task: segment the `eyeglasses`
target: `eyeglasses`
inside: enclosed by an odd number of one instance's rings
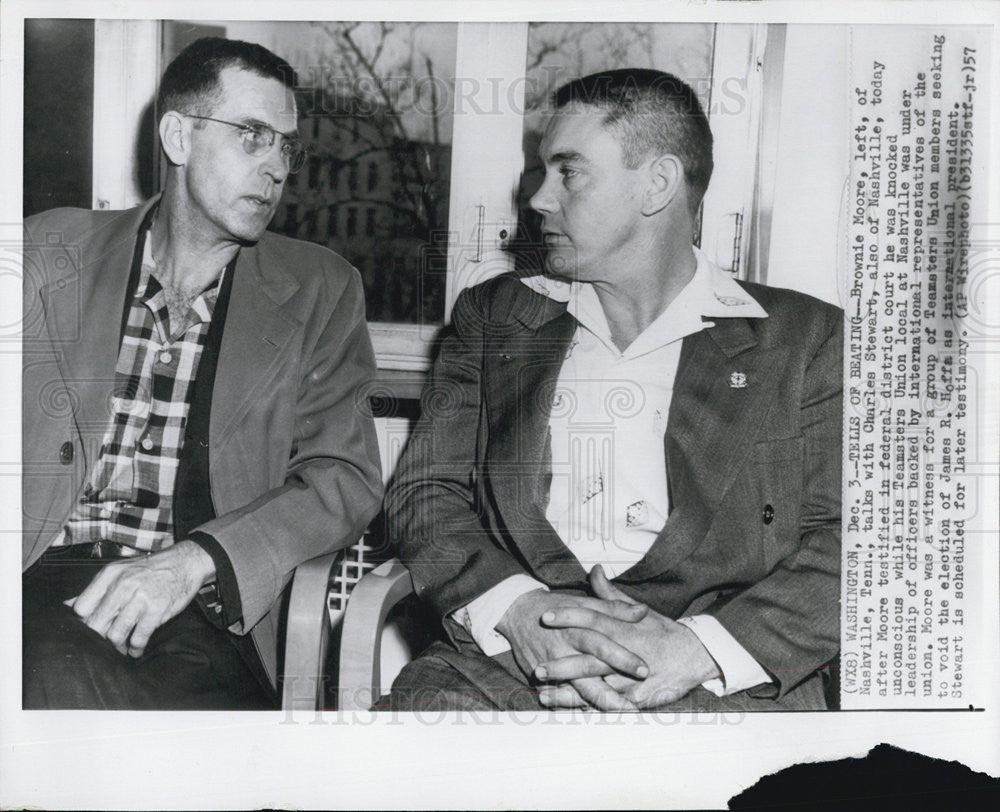
[[[259,157],[268,153],[279,136],[282,140],[280,150],[281,155],[285,161],[289,173],[293,174],[298,172],[304,164],[307,152],[306,148],[302,142],[295,138],[291,138],[262,123],[246,124],[241,124],[204,116],[189,114],[183,114],[188,117],[227,125],[240,131],[243,149],[248,155]]]

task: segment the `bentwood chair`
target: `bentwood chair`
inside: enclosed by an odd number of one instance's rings
[[[392,677],[411,656],[420,634],[406,617],[386,622],[391,609],[413,591],[408,573],[397,560],[387,560],[389,555],[376,521],[363,538],[348,548],[306,561],[296,569],[292,582],[285,626],[286,633],[281,690],[283,710],[318,710],[334,704],[341,709],[366,709],[379,697],[383,685],[391,684]],[[384,477],[389,477],[409,433],[410,421],[398,418],[375,419]],[[392,670],[379,672],[383,661]],[[339,651],[330,651],[331,643],[335,648],[339,641]]]

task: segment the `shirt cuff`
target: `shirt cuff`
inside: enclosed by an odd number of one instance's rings
[[[187,536],[187,540],[193,541],[210,555],[215,565],[215,580],[204,587],[198,593],[203,599],[208,618],[213,624],[222,628],[227,628],[242,621],[242,606],[237,582],[234,570],[224,549],[214,537],[207,533],[195,530]]]
[[[770,683],[771,679],[760,665],[735,639],[716,618],[708,615],[696,615],[690,617],[680,618],[677,622],[684,624],[694,633],[716,663],[722,674],[721,678],[714,678],[703,683],[702,687],[720,698],[765,683]]]
[[[545,585],[527,575],[515,575],[507,578],[466,605],[451,613],[451,618],[465,628],[485,655],[494,656],[510,650],[510,643],[495,628],[511,605],[522,595],[540,588],[549,591]]]

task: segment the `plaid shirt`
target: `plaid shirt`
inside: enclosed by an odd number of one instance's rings
[[[116,366],[112,419],[104,436],[99,457],[89,473],[80,502],[76,504],[54,546],[109,539],[138,551],[155,551],[173,544],[173,494],[193,385],[221,282],[221,277],[197,297],[179,323],[170,324],[165,293],[154,275],[156,268],[147,234],[144,247],[141,272],[130,308]]]

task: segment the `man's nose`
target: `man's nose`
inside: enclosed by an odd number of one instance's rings
[[[289,173],[288,161],[282,153],[280,139],[276,139],[276,142],[263,158],[261,167],[261,171],[268,175],[277,183],[282,183]]]
[[[543,215],[552,213],[556,209],[556,204],[554,196],[550,190],[550,185],[547,178],[541,185],[535,193],[529,200],[529,206],[535,211]]]

